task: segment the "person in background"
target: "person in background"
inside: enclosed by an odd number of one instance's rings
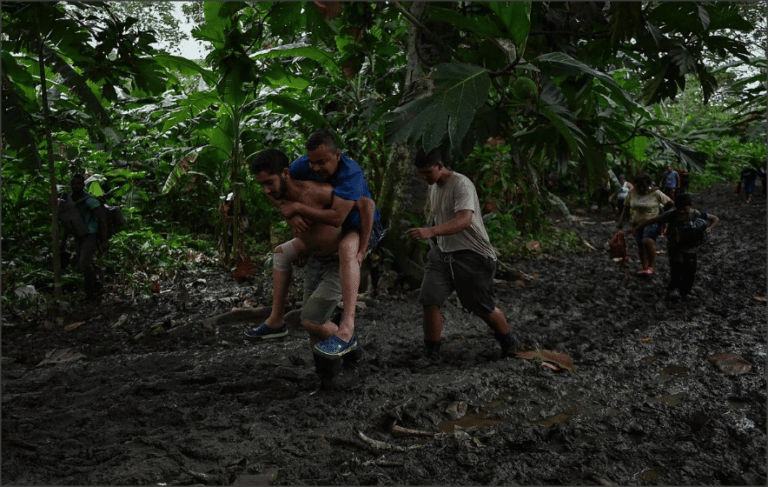
[[[622,229],[623,223],[629,213],[634,227],[658,216],[660,207],[673,202],[670,198],[659,190],[652,190],[652,178],[645,173],[636,176],[634,180],[634,187],[628,194],[625,200],[624,208],[617,224],[617,229]],[[651,276],[655,274],[656,240],[661,232],[662,224],[654,223],[644,227],[642,231],[635,234],[642,269],[636,273],[640,276]]]
[[[63,200],[60,204],[73,204],[76,213],[75,217],[81,220],[74,225],[70,225],[64,222],[64,228],[60,244],[60,251],[64,251],[70,234],[74,235],[77,259],[84,281],[84,289],[87,300],[92,300],[97,298],[102,286],[98,281],[94,263],[95,252],[100,249],[104,253],[109,247],[109,237],[106,210],[96,197],[85,192],[85,177],[77,172],[71,179],[72,194],[67,197],[70,201]]]
[[[615,207],[619,217],[624,209],[624,204],[626,197],[631,189],[633,189],[633,185],[626,180],[624,174],[620,174],[618,178],[619,184],[619,189],[614,193],[609,196],[609,203],[612,203],[613,198],[617,198],[616,199]]]
[[[689,295],[692,289],[697,269],[697,247],[701,244],[703,232],[710,233],[713,227],[719,223],[719,218],[713,214],[693,209],[691,196],[685,192],[676,196],[674,203],[675,207],[658,216],[645,221],[628,231],[630,234],[641,232],[650,225],[668,224],[668,254],[670,265],[670,279],[667,289],[667,297],[673,299],[679,298],[686,299]]]
[[[435,243],[428,253],[419,299],[423,307],[423,323],[425,354],[428,359],[439,358],[443,320],[440,308],[452,292],[456,291],[463,307],[477,315],[490,327],[501,347],[503,357],[513,355],[517,344],[517,337],[511,330],[503,313],[494,304],[494,277],[496,269],[496,255],[485,228],[480,210],[480,204],[475,187],[469,178],[444,167],[439,149],[434,149],[427,153],[420,149],[415,156],[415,165],[421,178],[429,184],[428,197],[430,208],[429,227],[412,228],[407,231],[407,235],[416,240],[434,239]]]
[[[755,187],[755,183],[758,175],[758,173],[755,169],[748,165],[744,165],[740,175],[744,192],[746,199],[746,204],[752,203],[753,199],[753,195]]]
[[[679,174],[680,178],[680,186],[679,193],[687,193],[690,183],[690,174],[685,168],[681,168],[677,170]]]
[[[680,177],[677,171],[674,170],[671,165],[668,165],[658,185],[662,190],[670,199],[674,199],[674,197],[680,189]]]

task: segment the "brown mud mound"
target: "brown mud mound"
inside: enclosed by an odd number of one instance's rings
[[[243,324],[229,323],[211,327],[174,325],[193,322],[230,310],[255,294],[253,286],[238,287],[225,273],[211,272],[186,279],[191,295],[186,312],[174,309],[170,292],[128,303],[105,302],[82,315],[71,315],[63,325],[86,322],[69,331],[16,317],[4,318],[2,348],[2,480],[4,484],[307,485],[400,484],[485,485],[492,484],[661,485],[766,484],[766,329],[766,199],[759,194],[754,205],[744,207],[725,185],[694,196],[695,207],[715,213],[723,220],[701,252],[694,300],[677,302],[663,300],[668,270],[666,255],[659,255],[656,276],[643,280],[633,276],[638,266],[634,239],[628,239],[630,261],[625,268],[613,262],[604,247],[615,230],[609,214],[592,214],[572,224],[598,251],[559,259],[510,262],[533,279],[514,284],[515,276],[498,274],[513,284],[497,288],[499,305],[520,333],[524,347],[568,355],[575,370],[552,370],[541,360],[501,359],[497,343],[480,320],[459,310],[453,297],[446,306],[441,363],[421,360],[421,311],[413,293],[403,298],[380,297],[358,312],[357,327],[367,358],[358,368],[344,367],[331,391],[320,391],[305,333],[293,322],[286,338],[253,345],[242,340]],[[732,353],[747,361],[726,374],[709,357]]]

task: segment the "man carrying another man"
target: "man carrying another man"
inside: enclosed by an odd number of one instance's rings
[[[271,315],[261,325],[249,327],[245,332],[247,339],[260,340],[285,336],[287,332],[284,323],[284,304],[290,279],[292,262],[309,252],[313,255],[305,282],[304,307],[302,313],[302,325],[310,332],[310,342],[314,353],[330,358],[337,358],[358,348],[354,325],[355,310],[360,278],[360,266],[368,250],[379,241],[383,234],[380,218],[359,165],[341,153],[331,134],[325,130],[319,130],[310,135],[305,146],[308,152],[288,166],[287,156],[273,148],[260,153],[252,165],[252,171],[267,194],[296,232],[299,237],[276,248],[273,258],[273,306]],[[340,298],[344,300],[344,314],[338,326],[329,320]],[[338,256],[333,255],[338,248]]]

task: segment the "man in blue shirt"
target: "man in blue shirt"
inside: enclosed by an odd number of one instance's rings
[[[290,179],[298,181],[312,181],[328,183],[332,186],[332,201],[330,206],[319,207],[315,205],[275,197],[275,202],[283,216],[298,234],[309,229],[309,222],[316,222],[336,227],[341,227],[343,235],[338,247],[339,273],[344,303],[344,313],[338,328],[333,322],[313,323],[319,328],[335,331],[329,338],[314,345],[313,352],[329,358],[339,357],[357,348],[357,339],[354,329],[354,318],[360,279],[360,266],[368,250],[379,241],[383,233],[378,210],[360,213],[356,207],[358,201],[372,198],[360,166],[353,160],[341,153],[332,135],[326,130],[319,130],[310,135],[305,145],[307,153],[290,164]],[[261,326],[248,328],[245,332],[248,338],[258,340],[282,336],[287,333],[279,316],[270,317]],[[287,254],[275,252],[274,257],[283,269],[299,255],[299,251],[291,251]],[[278,293],[288,285],[288,280],[274,283]],[[296,245],[287,247],[293,249]]]

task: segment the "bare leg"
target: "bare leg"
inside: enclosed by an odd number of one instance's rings
[[[314,347],[314,345],[331,337],[338,329],[335,323],[329,321],[323,324],[316,323],[303,319],[301,321],[302,325],[308,332],[310,336],[310,346]]]
[[[423,311],[423,320],[424,340],[436,342],[440,341],[443,325],[443,319],[439,306],[425,306]]]
[[[510,328],[503,313],[496,307],[493,312],[483,319],[494,332],[497,335],[505,335],[510,332]]]
[[[279,328],[284,325],[285,304],[292,273],[290,271],[280,271],[273,268],[273,289],[272,310],[270,315],[264,322],[272,328]],[[282,247],[278,246],[275,250],[275,253],[282,253]]]
[[[643,240],[643,245],[645,256],[645,261],[648,265],[644,265],[644,268],[655,267],[656,255],[656,247],[654,241],[647,238]]]
[[[285,306],[292,273],[292,262],[305,253],[307,249],[306,244],[299,239],[294,239],[277,247],[273,256],[273,291],[272,310],[270,316],[264,321],[268,326],[276,329],[282,327],[284,323]],[[284,251],[284,245],[290,249],[287,255]]]
[[[340,265],[339,272],[342,289],[344,308],[342,319],[337,331],[335,334],[338,338],[347,342],[351,339],[354,333],[354,325],[357,297],[360,281],[360,268],[357,262],[356,256],[359,248],[359,233],[352,231],[343,236],[339,246],[339,257]]]

